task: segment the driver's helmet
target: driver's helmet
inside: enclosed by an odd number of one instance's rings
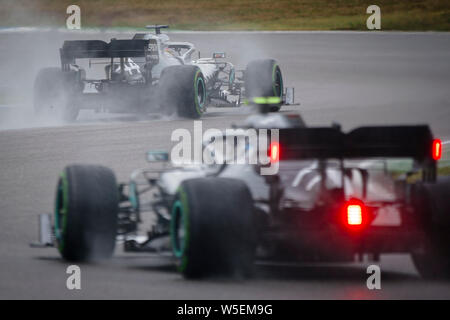
[[[177,53],[173,49],[169,47],[165,47],[164,49],[164,53],[171,56],[176,57],[177,55]]]

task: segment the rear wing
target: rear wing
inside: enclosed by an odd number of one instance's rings
[[[74,62],[75,59],[80,58],[107,58],[144,57],[152,62],[157,63],[159,59],[158,49],[157,44],[155,39],[150,39],[146,40],[140,39],[134,39],[120,40],[112,39],[109,43],[99,40],[83,40],[65,41],[60,51],[61,61],[63,67]]]
[[[412,158],[433,177],[435,177],[436,161],[433,157],[433,135],[428,125],[418,125],[416,126],[385,126],[361,127],[346,133],[342,132],[340,128],[331,127],[321,128],[300,128],[280,129],[279,133],[280,155],[280,160],[317,159],[327,159],[331,158],[340,159],[373,158]]]

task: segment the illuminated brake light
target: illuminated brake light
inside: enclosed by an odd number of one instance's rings
[[[343,209],[343,221],[346,226],[351,229],[355,230],[359,230],[365,226],[368,225],[369,221],[368,222],[367,208],[361,200],[353,198],[346,202]]]
[[[362,223],[362,209],[360,205],[348,205],[347,208],[347,221],[348,225],[361,225]]]
[[[442,152],[442,143],[440,139],[434,139],[432,145],[432,157],[434,160],[438,160],[441,158]]]
[[[269,157],[270,155],[270,160],[272,163],[277,162],[279,161],[280,149],[279,143],[275,142],[273,142],[270,147],[270,152]]]

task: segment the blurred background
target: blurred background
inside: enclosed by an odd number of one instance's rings
[[[110,0],[0,0],[0,27],[15,26],[41,26],[64,27],[66,18],[66,9],[71,3],[82,7],[82,27],[142,27],[149,23],[169,23],[173,29],[202,30],[366,30],[366,8],[373,3],[381,8],[383,30],[450,30],[450,2],[446,0],[379,0],[375,1],[355,0],[330,1],[324,0],[245,0],[166,0],[162,1],[148,0],[132,0],[126,1]]]

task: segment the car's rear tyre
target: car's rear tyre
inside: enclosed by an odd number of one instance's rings
[[[412,258],[417,270],[423,278],[430,279],[450,279],[450,182],[450,177],[445,177],[432,184],[421,184],[416,187],[413,194],[416,199],[415,208],[419,210],[420,218],[420,224],[424,226],[424,236],[422,248],[412,253]]]
[[[198,178],[184,181],[180,186],[175,198],[172,210],[171,229],[170,227],[173,252],[176,258],[179,271],[187,278],[198,278],[214,275],[233,275],[248,276],[252,273],[255,245],[255,230],[253,214],[253,207],[251,195],[245,183],[236,179],[220,178]]]
[[[282,103],[281,103],[283,96],[283,79],[280,67],[274,59],[261,59],[259,60],[251,61],[247,66],[245,72],[245,95],[250,101],[254,98],[263,97],[265,98],[270,97],[278,97],[280,102],[276,103],[270,104],[270,111],[275,112],[280,110]]]
[[[197,119],[205,112],[207,96],[206,91],[206,83],[203,75],[201,71],[197,66],[187,65],[168,66],[163,70],[159,82],[159,105],[165,113],[176,113],[182,117]]]
[[[72,122],[76,120],[79,113],[79,109],[76,102],[76,93],[80,91],[80,84],[77,80],[77,72],[73,71],[66,72],[62,72],[60,68],[52,67],[41,69],[36,77],[34,84],[34,92],[33,101],[36,114],[41,115],[45,114],[56,117],[67,122]]]
[[[83,262],[100,260],[109,258],[113,253],[115,246],[116,238],[119,194],[114,173],[109,169],[101,166],[85,165],[73,165],[65,168],[59,179],[56,194],[54,216],[55,236],[58,249],[65,260]]]

